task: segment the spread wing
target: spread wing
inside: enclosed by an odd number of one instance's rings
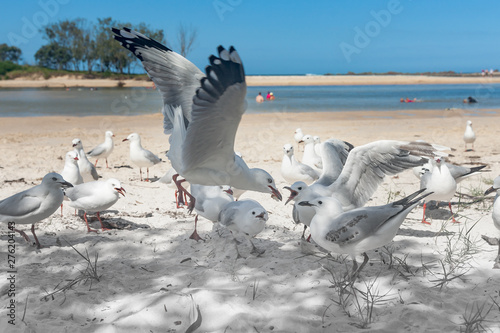
[[[316,183],[324,186],[328,186],[335,182],[341,173],[347,159],[349,153],[354,147],[349,143],[336,139],[329,139],[321,144],[321,153],[323,165],[323,171],[320,177]]]
[[[200,86],[200,79],[205,76],[196,66],[185,58],[158,42],[136,31],[126,28],[120,29],[112,28],[115,34],[114,38],[121,43],[121,45],[132,52],[142,63],[146,71],[162,95],[164,105],[181,106],[185,117],[189,122],[191,119],[191,115],[193,97]],[[173,126],[170,120],[164,117],[164,130],[166,134],[170,134]]]
[[[345,210],[363,206],[373,194],[381,183],[386,175],[394,175],[406,169],[421,165],[427,162],[427,159],[421,156],[433,157],[437,154],[441,155],[444,154],[434,149],[433,145],[423,142],[411,142],[387,140],[381,140],[357,147],[350,152],[345,165],[338,179],[331,186],[334,197],[340,200]]]
[[[237,129],[245,109],[246,84],[243,66],[239,56],[233,46],[227,51],[220,45],[218,49],[219,58],[212,55],[209,59],[211,65],[206,67],[206,78],[201,79],[201,86],[197,91],[193,101],[193,108],[183,147],[183,161],[185,169],[193,169],[201,166],[221,170],[225,170],[229,162],[234,162],[234,142]]]

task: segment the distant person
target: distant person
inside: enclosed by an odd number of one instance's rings
[[[266,98],[268,100],[270,100],[271,94],[272,93],[268,92]]]
[[[269,100],[274,100],[275,98],[274,94],[273,93],[272,91],[270,94],[270,96]]]
[[[464,101],[462,102],[467,103],[477,103],[477,100],[474,98],[470,96],[468,98],[464,99]]]
[[[256,101],[257,103],[261,103],[264,102],[264,99],[260,91],[258,94],[258,96],[256,96]]]

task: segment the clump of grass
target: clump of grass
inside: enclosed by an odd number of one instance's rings
[[[339,307],[349,317],[355,316],[359,319],[360,323],[351,323],[358,328],[368,328],[370,324],[374,322],[375,313],[374,311],[377,306],[383,305],[392,299],[388,297],[389,292],[382,294],[378,291],[378,275],[370,281],[364,281],[357,284],[351,278],[353,272],[349,272],[350,268],[346,264],[347,274],[340,275],[330,268],[323,266],[331,275],[331,283],[336,292],[335,297],[331,299],[333,303]]]
[[[86,264],[85,269],[81,270],[79,268],[79,275],[74,278],[70,279],[66,279],[67,283],[60,286],[63,282],[62,281],[54,287],[54,291],[42,297],[41,299],[46,301],[50,298],[54,299],[54,295],[61,292],[64,293],[68,290],[77,285],[81,283],[86,284],[90,281],[89,292],[91,289],[94,281],[99,282],[101,277],[98,273],[98,267],[97,265],[99,256],[98,252],[95,253],[93,259],[91,259],[87,249],[85,249],[85,255],[76,249],[73,245],[66,241],[76,253],[83,258]]]
[[[479,332],[485,332],[490,330],[485,326],[487,321],[486,318],[491,311],[494,304],[491,304],[488,308],[486,301],[481,304],[474,303],[469,308],[469,304],[467,304],[464,314],[462,315],[463,321],[460,325],[460,332],[468,333]]]

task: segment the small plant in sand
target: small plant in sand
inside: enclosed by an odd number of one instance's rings
[[[62,281],[56,285],[53,292],[48,293],[40,299],[47,301],[50,297],[54,301],[54,295],[60,292],[64,293],[72,287],[81,283],[86,284],[90,281],[89,292],[91,289],[94,281],[99,282],[101,277],[98,273],[98,269],[97,264],[99,256],[97,251],[94,255],[94,257],[92,260],[86,248],[85,251],[85,256],[73,246],[73,245],[66,241],[76,253],[84,259],[86,265],[85,270],[79,269],[79,275],[72,279],[66,279],[67,283],[61,286],[60,285],[64,282]]]
[[[428,273],[435,278],[429,281],[435,283],[434,287],[439,287],[440,290],[450,282],[456,279],[464,280],[464,276],[471,268],[469,261],[473,258],[473,254],[478,253],[479,249],[478,241],[478,237],[472,237],[471,231],[478,221],[468,228],[466,223],[462,226],[460,226],[458,232],[451,233],[445,232],[447,223],[443,224],[443,228],[440,233],[436,236],[436,242],[441,233],[446,237],[445,247],[443,251],[438,249],[438,252],[443,258],[433,262],[425,263],[421,263],[424,270],[424,275]]]
[[[388,269],[394,269],[396,273],[393,280],[397,277],[395,276],[400,276],[408,281],[410,276],[415,276],[419,269],[411,266],[407,261],[409,254],[407,253],[400,257],[399,257],[394,254],[396,250],[394,246],[391,244],[381,248],[379,254],[383,263],[388,265]]]
[[[357,283],[351,279],[352,273],[346,264],[347,274],[339,274],[331,267],[323,266],[332,276],[331,282],[336,294],[332,299],[333,303],[342,309],[348,317],[357,316],[360,322],[351,324],[359,328],[368,328],[370,324],[374,322],[374,311],[376,307],[385,304],[392,299],[388,297],[389,292],[381,294],[378,289],[378,275],[370,281],[364,281]]]
[[[479,332],[484,332],[491,331],[486,325],[488,321],[486,318],[496,304],[498,307],[498,304],[493,300],[494,304],[491,304],[488,306],[486,301],[481,304],[473,303],[470,307],[467,303],[464,314],[462,316],[463,321],[460,325],[460,332],[468,333]]]

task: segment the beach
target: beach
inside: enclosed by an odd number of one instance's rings
[[[100,159],[97,170],[102,179],[117,178],[126,190],[126,196],[100,215],[120,228],[105,232],[88,233],[84,222],[65,202],[62,216],[58,212],[36,225],[37,235],[44,248],[37,250],[15,234],[15,297],[9,294],[12,284],[6,277],[9,239],[6,226],[0,231],[0,256],[4,260],[0,284],[0,331],[5,332],[184,332],[195,322],[196,332],[367,332],[426,332],[463,331],[467,321],[478,312],[487,319],[481,324],[492,332],[500,332],[500,271],[491,268],[498,249],[481,240],[481,235],[499,237],[499,231],[493,227],[491,209],[493,196],[479,200],[500,170],[500,112],[471,116],[465,111],[458,109],[425,111],[245,114],[237,131],[235,148],[251,167],[260,167],[270,172],[286,201],[289,193],[280,172],[283,144],[292,143],[300,160],[302,154],[293,140],[294,130],[300,126],[305,134],[318,135],[323,140],[333,137],[347,141],[356,146],[376,140],[422,140],[455,148],[449,161],[466,166],[487,165],[486,172],[460,182],[452,207],[459,223],[452,223],[446,206],[429,212],[431,225],[422,224],[422,207],[415,208],[408,216],[394,240],[387,248],[368,252],[370,260],[352,289],[343,289],[337,284],[353,262],[344,256],[329,256],[318,248],[301,240],[303,227],[292,222],[292,205],[275,201],[265,194],[247,191],[242,197],[258,200],[270,214],[266,228],[253,242],[266,252],[260,256],[250,255],[248,243],[238,245],[244,258],[237,259],[232,235],[200,217],[197,230],[204,241],[197,242],[188,238],[194,227],[194,214],[188,214],[185,208],[176,208],[173,188],[158,182],[140,182],[138,168],[129,161],[129,144],[121,141],[133,132],[141,134],[143,146],[161,157],[164,161],[148,170],[154,181],[163,176],[171,166],[164,154],[169,149],[168,136],[163,134],[161,115],[119,116],[0,118],[0,200],[39,183],[46,172],[63,170],[65,152],[72,150],[71,139],[80,138],[87,151],[103,141],[105,130],[115,133],[114,150],[109,158],[110,170]],[[419,181],[410,169],[395,176],[387,176],[367,205],[374,206],[394,201],[419,189]],[[96,254],[99,281],[82,281],[66,289],[62,288],[79,278],[87,263],[75,250],[94,259]],[[466,122],[471,118],[477,137],[473,151],[465,151],[462,138]],[[10,299],[15,299],[15,327],[8,323]],[[99,222],[94,218],[91,226],[100,229]],[[30,225],[19,225],[19,229],[28,230]]]
[[[418,75],[307,75],[271,76],[251,75],[246,77],[248,86],[297,86],[328,85],[387,85],[402,84],[406,85],[417,84],[483,84],[500,83],[500,75],[494,72],[493,76],[474,76],[470,75],[460,76]],[[105,87],[117,87],[119,82],[122,87],[152,87],[152,81],[139,80],[85,79],[80,77],[70,76],[65,76],[55,77],[48,79],[38,78],[19,78],[12,80],[0,80],[0,88],[24,88],[33,87],[38,88],[42,87],[57,88],[84,87],[104,88]]]

